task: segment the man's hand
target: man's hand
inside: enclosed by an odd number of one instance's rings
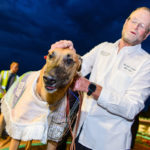
[[[83,77],[77,76],[79,77],[75,78],[75,80],[73,84],[73,88],[72,86],[73,91],[79,91],[84,92],[88,92],[88,87],[90,83],[91,82],[87,79]]]
[[[77,91],[86,92],[87,94],[88,90],[88,89],[90,82],[89,80],[83,77],[77,76],[79,77],[75,78],[75,80],[73,84],[72,89],[73,91]],[[92,93],[93,98],[96,100],[99,98],[102,88],[101,86],[96,84],[96,91]]]
[[[61,40],[51,45],[51,47],[49,51],[56,48],[64,48],[65,49],[66,48],[76,51],[74,48],[72,41],[66,40]]]

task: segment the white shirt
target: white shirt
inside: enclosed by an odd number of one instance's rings
[[[91,96],[87,96],[85,92],[82,108],[82,110],[78,132],[83,124],[82,131],[79,138],[79,143],[91,149],[96,150],[125,150],[130,149],[131,139],[131,134],[130,129],[135,117],[144,107],[144,103],[150,93],[150,55],[142,49],[140,44],[135,46],[122,48],[118,54],[118,46],[119,40],[115,44],[106,42],[101,44],[97,46],[88,53],[83,56],[83,61],[81,73],[85,76],[91,72],[90,81],[94,82],[102,86],[102,90],[100,95],[97,101]]]

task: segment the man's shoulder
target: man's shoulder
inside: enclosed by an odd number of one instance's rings
[[[110,45],[114,45],[114,43],[106,41],[101,43],[100,43],[96,46],[101,46]]]
[[[11,70],[1,70],[0,72],[9,72]]]
[[[146,59],[150,60],[150,55],[146,50],[142,49],[139,51],[139,54],[140,56],[145,58]]]
[[[104,49],[102,50],[106,49],[104,50],[109,50],[114,47],[114,43],[106,41],[101,43],[100,43],[93,48],[96,49]]]
[[[8,74],[10,70],[1,70],[0,73],[1,75],[5,73],[6,74],[7,72]]]

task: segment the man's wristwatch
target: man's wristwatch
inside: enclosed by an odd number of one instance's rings
[[[90,96],[94,91],[95,93],[96,87],[96,85],[95,84],[91,82],[88,87],[88,90],[87,95]]]

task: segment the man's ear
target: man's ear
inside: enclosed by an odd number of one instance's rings
[[[150,30],[146,35],[144,39],[145,41],[150,34]]]

